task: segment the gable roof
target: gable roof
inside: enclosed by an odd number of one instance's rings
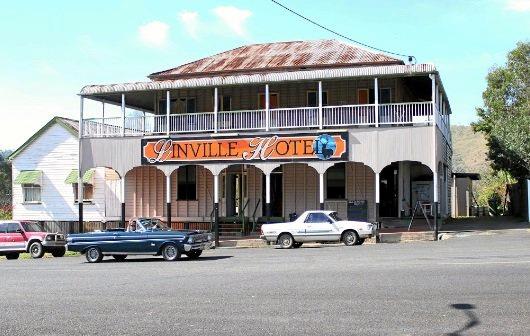
[[[73,136],[78,137],[79,131],[79,122],[75,120],[70,119],[57,116],[53,118],[33,135],[22,145],[11,154],[7,159],[7,160],[11,161],[17,156],[22,153],[25,149],[38,139],[44,132],[54,125],[57,124],[63,127],[73,135]]]
[[[335,40],[315,40],[313,41],[302,41],[280,42],[249,45],[230,50],[164,71],[154,73],[148,76],[152,80],[157,81],[171,79],[177,79],[209,75],[218,75],[240,73],[248,74],[268,72],[345,67],[369,65],[403,65],[404,61],[379,53],[373,52],[361,47]]]

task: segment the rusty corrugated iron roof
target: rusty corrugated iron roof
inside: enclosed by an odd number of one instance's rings
[[[410,76],[437,73],[436,67],[432,64],[416,64],[414,65],[391,65],[359,66],[317,69],[301,71],[265,72],[250,74],[238,74],[197,77],[162,80],[154,81],[125,83],[101,85],[87,85],[81,89],[80,95],[85,96],[92,96],[106,94],[112,94],[130,92],[153,91],[205,87],[210,87],[230,85],[250,85],[270,83],[276,83],[294,81],[336,79],[345,78],[368,77],[375,77]]]
[[[245,74],[325,68],[338,67],[346,67],[366,65],[388,65],[405,64],[402,60],[336,40],[317,40],[315,41],[302,41],[280,42],[248,45],[224,52],[186,64],[167,70],[150,74],[149,78],[156,81],[163,80],[239,73]]]

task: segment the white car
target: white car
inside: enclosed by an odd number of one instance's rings
[[[336,212],[332,211],[306,211],[293,222],[267,224],[263,224],[261,228],[262,233],[261,238],[269,242],[273,242],[284,248],[298,248],[305,242],[319,242],[342,241],[346,246],[361,245],[368,238],[375,236],[375,225],[369,222],[341,220]]]

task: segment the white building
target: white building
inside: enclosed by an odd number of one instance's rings
[[[49,230],[66,231],[76,231],[78,216],[77,195],[78,157],[78,133],[79,125],[77,121],[58,117],[54,117],[10,156],[8,160],[12,161],[13,218],[19,220],[35,220],[47,225]],[[100,223],[119,220],[120,208],[119,193],[119,177],[110,169],[100,167],[88,171],[83,175],[84,185],[84,212],[86,228],[90,227],[99,228]]]

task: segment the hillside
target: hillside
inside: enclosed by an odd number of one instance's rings
[[[490,172],[490,168],[487,159],[487,152],[488,150],[484,136],[480,133],[474,133],[471,126],[466,126],[456,125],[451,127],[453,146],[453,171],[458,172],[467,172],[484,174]]]

